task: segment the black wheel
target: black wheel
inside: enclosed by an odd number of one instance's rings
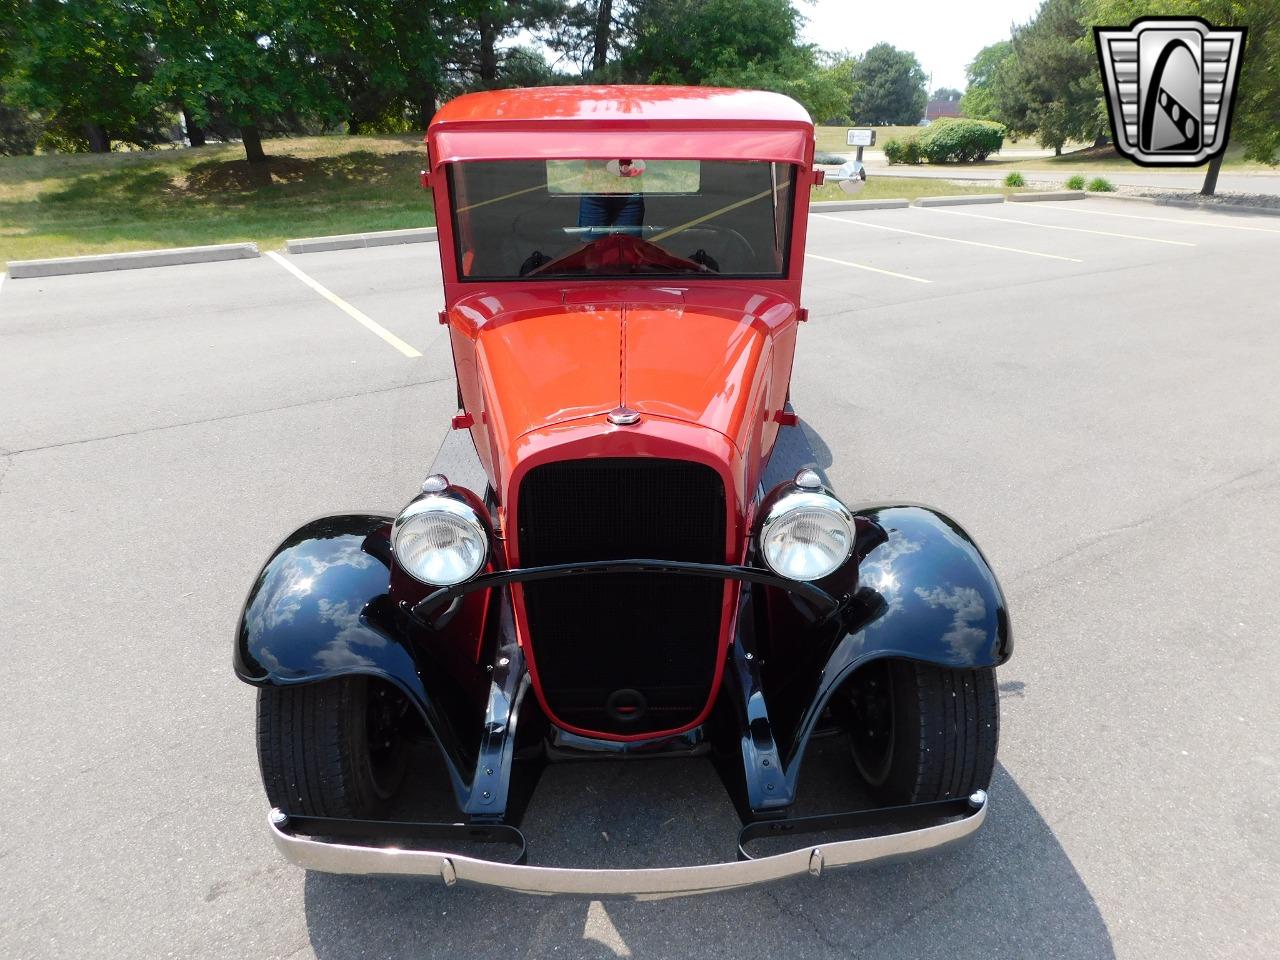
[[[376,819],[380,817],[400,786],[406,765],[405,721],[409,705],[401,693],[388,683],[365,677],[346,677],[318,683],[283,687],[261,687],[257,703],[257,747],[262,778],[271,805],[296,815]]]
[[[998,746],[999,707],[994,668],[948,669],[921,663],[885,658],[860,667],[848,683],[850,739],[855,766],[875,798],[886,805],[925,802],[966,795],[989,786]]]

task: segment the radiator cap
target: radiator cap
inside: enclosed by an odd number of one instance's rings
[[[621,426],[629,426],[638,423],[640,419],[640,413],[625,406],[620,406],[607,413],[607,419],[610,424]]]

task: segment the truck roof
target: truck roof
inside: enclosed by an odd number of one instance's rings
[[[445,104],[434,117],[432,125],[462,123],[524,123],[532,121],[574,121],[598,124],[604,122],[646,123],[681,121],[740,127],[743,123],[812,126],[809,116],[801,105],[785,95],[761,91],[689,86],[625,85],[520,88],[465,94]]]
[[[427,135],[433,166],[463,160],[618,157],[629,156],[698,159],[750,159],[805,164],[812,161],[813,124],[803,106],[784,95],[760,91],[688,86],[610,85],[524,88],[481,92],[461,96],[442,106],[433,119]]]

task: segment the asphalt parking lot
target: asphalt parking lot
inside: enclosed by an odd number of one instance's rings
[[[1280,645],[1280,220],[1091,199],[1078,202],[829,213],[812,220],[807,302],[791,393],[825,468],[846,500],[915,500],[942,506],[972,531],[1001,577],[1013,612],[1017,652],[1000,674],[1004,726],[989,822],[968,848],[930,860],[709,897],[651,903],[545,900],[415,882],[308,875],[281,862],[269,842],[253,746],[253,693],[230,674],[231,632],[250,581],[273,544],[308,518],[357,508],[394,512],[409,498],[440,445],[455,399],[434,244],[310,254],[285,259],[393,338],[389,340],[324,298],[274,258],[7,282],[0,288],[0,618],[6,665],[0,676],[0,954],[4,957],[495,957],[1256,958],[1273,955],[1280,940]],[[658,763],[551,769],[525,821],[538,862],[641,866],[730,856],[734,817],[711,770],[693,761],[676,777]]]

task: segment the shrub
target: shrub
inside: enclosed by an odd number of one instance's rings
[[[1076,174],[1067,179],[1065,183],[1066,189],[1073,190],[1085,190],[1086,182],[1084,175]]]
[[[919,135],[913,133],[901,138],[892,138],[885,142],[883,150],[887,161],[891,164],[903,163],[908,164],[915,164],[921,162]]]
[[[1008,174],[1004,180],[1005,185],[1009,187],[1021,187],[1025,185],[1025,181],[1023,176],[1020,172],[1014,171]]]
[[[1094,192],[1114,192],[1114,187],[1109,181],[1102,177],[1096,177],[1088,183],[1087,190]]]
[[[815,152],[814,163],[824,165],[843,165],[846,161],[846,156],[823,152]]]
[[[943,118],[935,121],[919,135],[920,151],[926,161],[934,164],[978,161],[985,160],[991,153],[998,152],[1002,145],[1006,130],[1002,124],[992,121],[957,118]]]

